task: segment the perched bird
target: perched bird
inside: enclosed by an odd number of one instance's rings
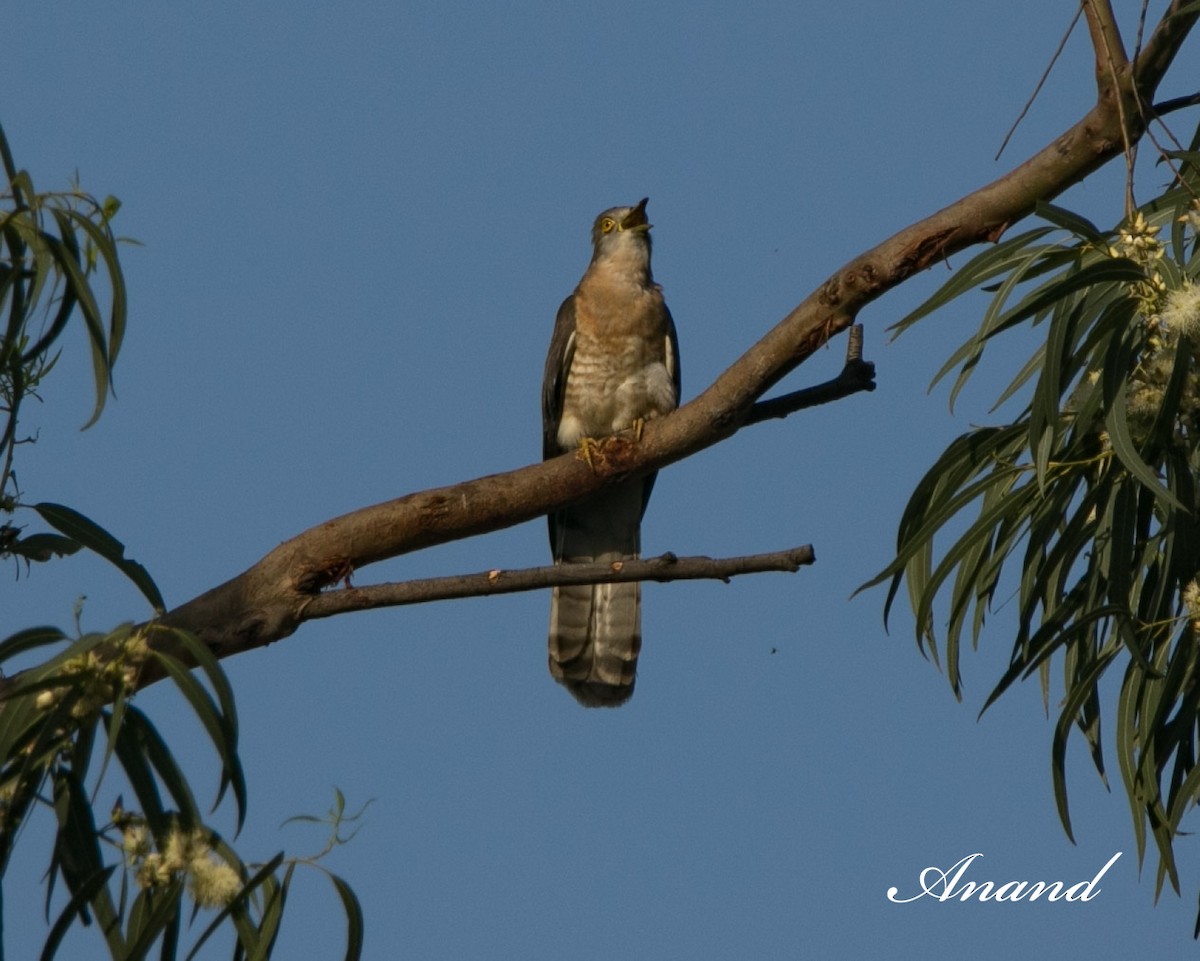
[[[559,308],[545,368],[542,398],[544,459],[580,449],[588,458],[598,439],[632,428],[639,434],[645,421],[677,408],[680,392],[679,352],[673,320],[651,272],[651,242],[644,199],[634,207],[614,207],[598,215],[592,230],[593,258],[576,288]],[[555,587],[552,594],[548,642],[550,674],[585,706],[619,706],[632,695],[641,640],[639,582]],[[587,499],[549,516],[550,545],[555,563],[618,562],[640,555],[640,524],[656,475],[648,474],[607,487]]]

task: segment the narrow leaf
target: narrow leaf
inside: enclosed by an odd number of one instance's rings
[[[225,776],[233,785],[238,800],[240,829],[244,810],[245,794],[244,776],[236,748],[236,741],[229,738],[229,729],[223,722],[212,699],[190,672],[175,659],[154,650],[153,655],[160,663],[188,701],[216,749],[221,760]],[[217,803],[221,800],[218,794]]]
[[[345,881],[336,875],[330,874],[329,877],[343,904],[347,921],[347,949],[344,961],[360,961],[365,927],[361,905],[355,893]]]
[[[1067,230],[1079,237],[1092,243],[1098,244],[1103,242],[1104,236],[1100,230],[1086,218],[1074,212],[1047,202],[1039,200],[1035,205],[1034,214],[1039,217]]]
[[[60,913],[51,928],[39,957],[41,961],[52,961],[61,942],[92,899],[105,884],[116,869],[117,865],[110,865],[95,874],[78,888]]]
[[[157,587],[147,571],[141,564],[124,556],[125,546],[103,528],[79,512],[59,504],[43,502],[32,506],[49,525],[103,557],[124,573],[138,588],[158,613],[165,611],[165,604]]]
[[[37,648],[60,642],[66,639],[66,635],[59,629],[51,626],[40,626],[26,629],[11,635],[0,643],[0,664],[18,655]]]

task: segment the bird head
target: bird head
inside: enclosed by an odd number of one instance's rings
[[[636,205],[611,208],[601,213],[594,222],[592,234],[595,259],[612,255],[643,256],[648,262],[651,243],[649,232],[652,226],[645,215],[648,198],[644,198]]]

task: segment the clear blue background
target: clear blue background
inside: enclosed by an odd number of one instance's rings
[[[1003,159],[992,160],[1074,12],[1072,2],[632,3],[595,4],[426,2],[102,4],[73,1],[6,10],[3,121],[17,159],[42,190],[65,188],[77,170],[85,189],[124,201],[116,226],[145,245],[125,249],[131,328],[116,374],[117,400],[90,432],[87,353],[78,331],[26,426],[39,441],[21,449],[17,474],[28,499],[71,503],[119,535],[175,605],[242,570],[285,538],[336,514],[412,491],[521,466],[539,457],[539,380],[555,311],[587,265],[590,221],[600,209],[650,195],[656,271],[681,331],[685,397],[693,396],[842,262],[1008,169],[1075,121],[1093,101],[1090,48],[1081,29]],[[619,712],[583,712],[545,672],[546,595],[537,593],[353,615],[308,625],[287,641],[225,663],[239,695],[252,813],[238,846],[248,858],[319,850],[323,835],[281,821],[328,808],[336,784],[354,807],[373,798],[356,839],[325,862],[353,883],[365,906],[367,958],[1040,957],[1179,956],[1193,948],[1197,845],[1178,842],[1185,890],[1153,907],[1153,862],[1140,882],[1123,791],[1105,792],[1078,743],[1069,756],[1077,847],[1066,840],[1053,809],[1047,721],[1035,683],[1014,690],[977,724],[976,713],[1007,660],[1009,608],[996,613],[979,655],[967,658],[964,704],[916,650],[905,610],[883,631],[880,591],[848,596],[887,562],[906,494],[951,436],[987,418],[987,403],[1024,355],[1015,346],[950,415],[928,378],[977,321],[978,300],[957,303],[893,345],[883,331],[948,276],[940,267],[863,311],[868,358],[878,363],[879,390],[750,430],[661,474],[644,530],[645,551],[731,555],[814,543],[819,563],[798,574],[646,587],[638,695]],[[138,594],[100,561],[78,557],[0,581],[1,634],[46,621],[68,627],[80,594],[86,630],[148,615]],[[919,870],[982,851],[973,879],[1089,879],[1117,850],[1124,853],[1089,904],[889,904],[886,889],[913,890]],[[541,522],[360,570],[355,583],[545,563],[549,554]],[[38,950],[47,825],[31,825],[4,888],[9,957],[32,958]],[[330,888],[313,872],[291,900],[278,958],[338,958],[344,933]],[[198,783],[216,789],[212,755],[173,692],[160,685],[137,698],[182,748]],[[1075,189],[1066,201],[1105,224],[1121,216],[1120,164]],[[827,379],[841,367],[841,340],[789,378],[787,388]],[[1162,94],[1189,93],[1197,65],[1191,49]],[[63,956],[101,957],[100,936],[86,931]],[[1119,4],[1130,37],[1137,4]]]

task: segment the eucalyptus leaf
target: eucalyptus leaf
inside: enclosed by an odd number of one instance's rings
[[[981,643],[993,599],[1002,585],[1015,585],[1015,618],[1008,664],[983,704],[981,715],[1018,681],[1038,675],[1048,708],[1052,662],[1062,669],[1062,705],[1051,744],[1051,779],[1063,830],[1072,836],[1065,761],[1071,731],[1078,729],[1105,784],[1104,727],[1111,727],[1122,788],[1128,797],[1140,863],[1151,837],[1157,853],[1156,884],[1179,886],[1173,839],[1180,833],[1183,813],[1199,803],[1200,645],[1200,431],[1200,352],[1165,307],[1169,291],[1200,282],[1200,246],[1193,227],[1180,223],[1200,189],[1196,142],[1177,168],[1180,181],[1107,233],[1071,210],[1042,204],[1036,212],[1072,239],[1057,244],[1028,233],[980,254],[898,326],[902,330],[981,284],[990,298],[970,335],[945,361],[934,380],[957,370],[950,401],[983,366],[985,348],[1018,329],[1041,326],[1045,335],[1001,393],[993,411],[1017,408],[1007,422],[974,429],[953,441],[914,488],[898,526],[895,557],[866,587],[886,581],[885,624],[903,583],[913,614],[918,647],[936,661],[944,624],[946,675],[959,697],[963,636],[970,622],[972,644]],[[1125,672],[1120,691],[1109,702],[1101,678],[1118,663]]]
[[[157,612],[165,611],[165,604],[156,585],[144,567],[135,561],[124,556],[125,546],[98,524],[74,509],[58,504],[44,502],[33,505],[33,509],[48,523],[63,534],[106,559],[127,576],[138,588]]]

